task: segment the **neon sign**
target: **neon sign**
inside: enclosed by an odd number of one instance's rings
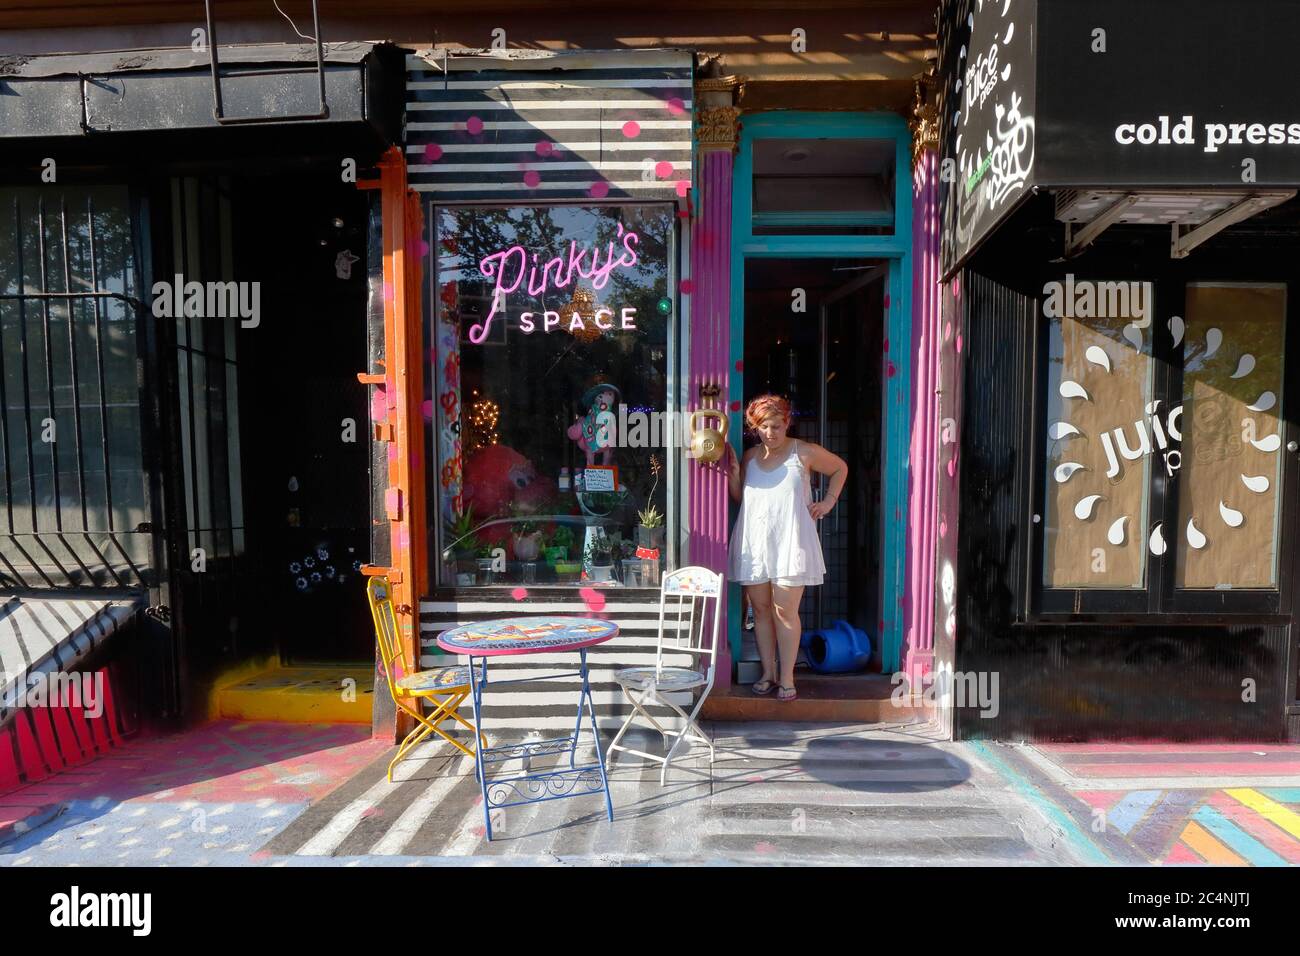
[[[635,266],[638,261],[636,246],[640,243],[638,234],[618,224],[618,237],[607,244],[602,262],[600,247],[580,247],[576,239],[570,242],[567,256],[558,255],[540,264],[535,252],[531,257],[523,246],[515,245],[484,257],[479,264],[480,274],[488,279],[495,279],[491,310],[483,322],[472,325],[469,331],[469,341],[480,345],[487,337],[493,319],[505,309],[505,296],[524,287],[530,296],[539,297],[552,290],[565,288],[577,278],[589,280],[595,290],[604,289],[615,269]],[[558,313],[544,313],[544,329],[549,332],[559,321],[551,322],[551,316]],[[636,310],[623,309],[622,314],[622,328],[636,328],[629,324],[629,313]],[[521,325],[528,319],[529,328],[522,329],[530,333],[533,313],[522,313]],[[601,324],[597,318],[596,325],[603,329],[611,326]]]

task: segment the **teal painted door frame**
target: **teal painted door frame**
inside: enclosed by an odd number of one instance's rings
[[[883,259],[888,262],[884,391],[882,460],[880,621],[876,623],[884,673],[898,671],[903,641],[908,464],[910,446],[912,212],[910,149],[911,135],[905,120],[896,114],[775,112],[743,116],[737,163],[733,183],[733,215],[731,260],[729,434],[738,455],[741,450],[743,412],[730,411],[731,403],[744,401],[743,372],[735,371],[744,351],[744,282],[746,259],[852,257]],[[833,235],[754,235],[752,229],[753,143],[763,138],[866,138],[895,140],[894,234],[879,236]],[[730,588],[728,637],[734,660],[739,658],[741,625],[739,588]]]

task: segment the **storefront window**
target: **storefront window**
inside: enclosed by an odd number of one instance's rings
[[[1286,290],[1282,284],[1192,284],[1187,291],[1184,341],[1183,421],[1177,586],[1181,588],[1256,588],[1276,586],[1279,490],[1282,463],[1280,423]]]
[[[1047,409],[1046,509],[1044,542],[1043,583],[1049,587],[1088,588],[1141,588],[1145,585],[1147,507],[1151,452],[1160,443],[1149,431],[1147,411],[1152,397],[1152,363],[1149,328],[1136,321],[1128,283],[1115,283],[1125,288],[1123,307],[1079,310],[1106,315],[1068,316],[1049,303],[1049,359]]]
[[[435,244],[434,461],[440,520],[438,573],[443,586],[538,585],[656,586],[666,566],[668,444],[679,439],[669,403],[670,340],[676,312],[673,281],[675,217],[671,205],[435,208],[432,219]]]
[[[1266,611],[1277,603],[1281,489],[1284,482],[1283,390],[1287,288],[1285,284],[1257,282],[1189,282],[1182,289],[1181,315],[1156,312],[1152,283],[1091,281],[1071,277],[1044,300],[1048,337],[1045,405],[1046,453],[1039,479],[1043,482],[1041,607],[1049,611]]]

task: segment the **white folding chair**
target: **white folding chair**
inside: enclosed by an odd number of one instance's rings
[[[662,764],[661,785],[665,784],[668,766],[685,741],[692,740],[708,744],[711,765],[714,757],[714,743],[697,724],[696,718],[714,683],[723,576],[702,567],[690,566],[665,575],[662,583],[655,666],[651,667],[632,667],[620,669],[613,675],[633,709],[607,749],[607,763],[615,751],[631,753]],[[639,715],[663,736],[666,754],[661,756],[621,745],[620,741]],[[681,730],[667,728],[645,708],[656,704],[668,707],[683,719]],[[664,653],[695,655],[698,663],[708,662],[705,670],[663,664]],[[698,699],[689,714],[664,695],[691,692],[702,687]],[[676,610],[675,620],[670,617],[670,610]],[[676,738],[669,747],[669,737]]]

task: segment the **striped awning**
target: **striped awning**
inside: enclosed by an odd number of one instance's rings
[[[428,50],[407,57],[406,145],[410,186],[444,202],[600,199],[664,200],[685,198],[691,179],[693,53],[679,50],[561,53],[516,50],[483,52]]]
[[[10,717],[23,689],[29,687],[33,675],[55,673],[72,669],[135,616],[143,606],[143,599],[116,599],[64,596],[18,597],[0,597],[0,724]]]

